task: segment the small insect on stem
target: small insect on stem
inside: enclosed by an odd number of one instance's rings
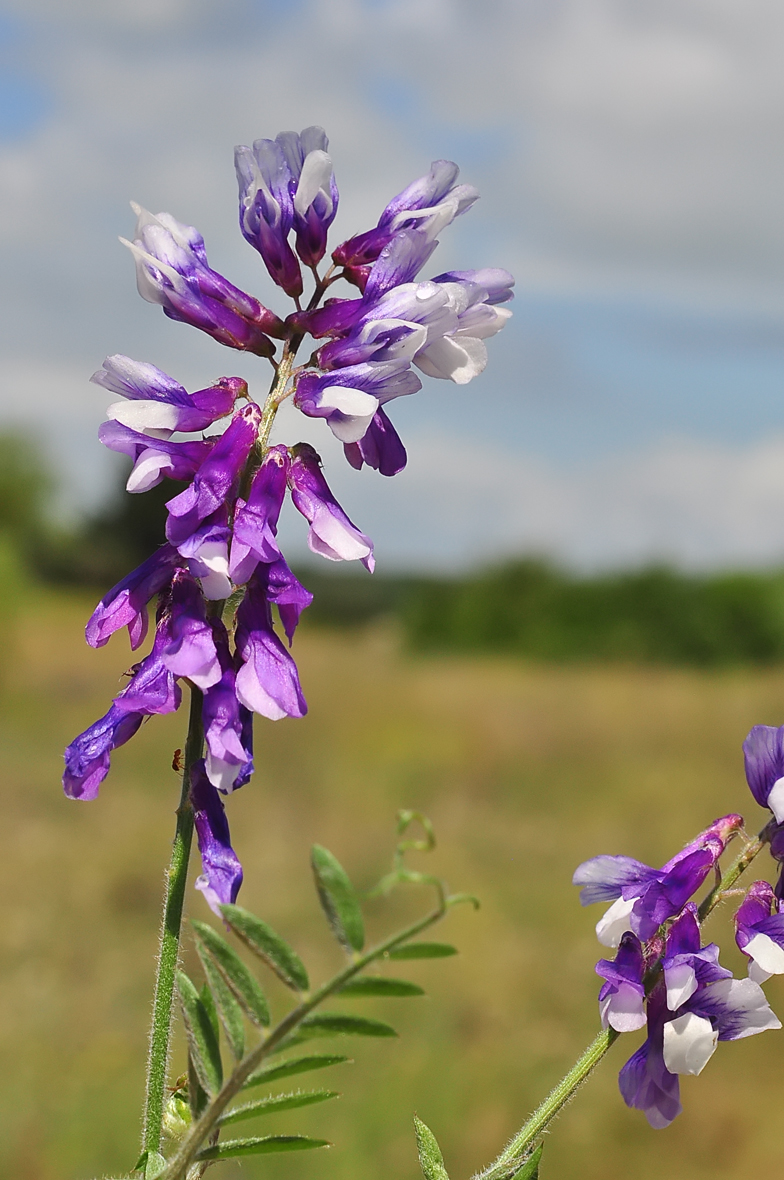
[[[182,759],[182,748],[178,748],[174,751],[171,764],[174,772],[182,772],[184,769],[184,765]]]

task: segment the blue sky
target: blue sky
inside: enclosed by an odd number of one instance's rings
[[[781,157],[784,126],[784,8],[771,0],[487,0],[227,0],[218,7],[207,0],[4,0],[0,5],[0,304],[5,337],[0,367],[0,420],[36,432],[63,477],[61,503],[74,511],[100,502],[113,468],[94,438],[106,399],[86,380],[108,352],[152,361],[193,388],[224,372],[258,379],[258,364],[164,318],[136,295],[131,263],[116,237],[132,229],[129,198],[200,227],[214,267],[263,299],[275,299],[256,256],[237,232],[232,145],[317,121],[327,127],[342,196],[335,240],[374,223],[385,201],[438,157],[455,158],[483,199],[442,237],[436,269],[504,264],[518,276],[515,317],[492,345],[488,371],[464,389],[433,381],[394,412],[410,452],[409,468],[393,481],[347,469],[324,431],[289,415],[281,426],[322,448],[331,482],[361,527],[375,536],[381,567],[458,567],[523,551],[544,552],[581,569],[667,559],[692,567],[771,564],[784,559],[784,168]],[[303,542],[292,522],[291,544]]]

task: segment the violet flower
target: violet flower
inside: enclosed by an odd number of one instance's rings
[[[296,234],[297,253],[305,265],[312,268],[318,265],[326,252],[327,232],[337,212],[338,192],[331,159],[327,152],[328,140],[323,128],[311,125],[299,134],[292,132],[282,132],[275,138],[282,151],[290,174],[289,188],[292,198],[293,223]]]
[[[259,562],[270,563],[281,557],[276,538],[278,519],[287,488],[287,481],[290,465],[287,447],[278,445],[269,448],[259,469],[254,476],[247,502],[240,498],[236,501],[229,568],[231,579],[237,586],[246,583]]]
[[[164,666],[177,677],[186,678],[204,692],[220,680],[222,671],[213,635],[213,629],[206,617],[205,601],[192,575],[184,570],[177,570],[172,583],[169,631],[169,640],[161,655]]]
[[[223,623],[217,619],[212,621],[213,639],[219,662],[221,675],[204,693],[202,715],[207,749],[205,768],[209,781],[222,792],[228,793],[245,782],[252,772],[252,715],[237,701],[234,662],[229,649],[228,636]]]
[[[379,408],[373,417],[367,430],[358,442],[344,444],[344,453],[350,465],[359,471],[364,464],[379,471],[382,475],[391,477],[398,473],[406,466],[407,456],[405,448],[393,425],[383,409]]]
[[[229,545],[231,530],[228,524],[228,512],[225,503],[202,522],[179,546],[179,554],[186,559],[190,572],[199,579],[202,592],[207,599],[217,601],[229,598],[233,588],[229,575]]]
[[[241,291],[208,266],[203,239],[193,227],[181,224],[167,212],[153,215],[136,204],[132,204],[137,220],[134,242],[120,239],[132,252],[135,262],[139,294],[148,302],[161,304],[167,317],[187,323],[204,331],[225,345],[266,357],[273,355],[274,347],[267,333],[279,336],[283,333],[283,322],[255,299]]]
[[[63,786],[66,796],[73,799],[90,800],[97,798],[100,785],[109,772],[111,753],[124,744],[137,732],[144,718],[140,712],[129,712],[113,704],[107,713],[71,742],[65,751],[65,771],[63,777]]]
[[[166,432],[165,436],[175,431],[191,432],[203,430],[219,419],[231,413],[238,397],[247,397],[248,387],[244,380],[234,377],[220,378],[214,386],[188,394],[184,387],[152,364],[135,361],[118,353],[105,359],[102,367],[91,378],[92,382],[127,399],[110,405],[107,410],[107,417],[135,431],[148,432]]]
[[[147,605],[152,597],[170,583],[175,569],[180,559],[175,549],[168,544],[164,544],[144,562],[113,587],[99,602],[86,626],[86,640],[89,645],[96,648],[104,646],[112,634],[127,625],[132,649],[138,648],[144,641],[148,628],[148,618]]]
[[[357,442],[363,437],[380,406],[398,397],[410,395],[421,389],[421,382],[412,371],[406,358],[375,363],[360,364],[336,370],[319,376],[306,374],[299,379],[293,403],[307,416],[325,418],[333,434],[343,443]]]
[[[239,187],[240,209],[240,228],[246,240],[259,251],[272,279],[288,295],[296,299],[302,294],[303,286],[300,266],[288,241],[294,218],[293,198],[290,189],[291,172],[280,144],[274,140],[260,139],[254,142],[252,149],[242,145],[235,148],[235,166]]]
[[[221,918],[220,905],[233,904],[236,900],[243,878],[242,867],[231,845],[229,828],[224,808],[217,790],[209,780],[204,767],[204,761],[200,760],[191,769],[190,795],[194,813],[194,820],[203,871],[195,883],[195,887],[203,893],[206,901],[215,914]]]
[[[735,916],[736,940],[738,947],[750,959],[748,971],[749,977],[760,984],[775,974],[784,974],[784,915],[781,911],[781,903],[774,890],[767,881],[756,881],[749,889]]]
[[[259,565],[249,581],[245,596],[237,612],[236,647],[241,663],[236,678],[236,692],[238,701],[247,708],[272,720],[279,720],[286,716],[301,717],[307,712],[307,706],[301,691],[296,665],[274,631],[266,581],[267,567]]]
[[[752,728],[743,744],[744,761],[747,781],[753,796],[760,806],[770,808],[778,824],[784,823],[784,726],[777,727],[758,725]]]
[[[292,461],[289,479],[293,504],[309,522],[308,545],[311,550],[331,560],[360,560],[371,573],[374,567],[373,542],[351,522],[332,494],[322,473],[320,456],[309,444],[301,443],[292,449]]]
[[[603,1028],[611,1027],[619,1032],[635,1031],[646,1025],[644,976],[645,964],[641,943],[634,933],[626,932],[622,937],[614,961],[600,960],[596,965],[595,972],[606,981],[599,991],[600,1016]]]
[[[723,852],[727,843],[743,824],[742,816],[731,814],[716,821],[685,848],[658,870],[629,857],[604,855],[593,858],[580,865],[573,875],[573,884],[581,886],[580,901],[582,905],[616,899],[596,926],[597,937],[604,946],[617,946],[624,931],[631,930],[643,940],[649,939],[663,922],[679,913],[685,904],[700,887]]]
[[[195,475],[191,485],[167,503],[169,515],[166,527],[167,540],[178,547],[192,535],[203,521],[221,507],[236,490],[241,472],[256,439],[262,411],[253,403],[237,413]]]
[[[189,441],[173,442],[133,430],[115,420],[105,422],[99,427],[98,436],[103,445],[116,452],[123,453],[131,458],[133,466],[126,483],[126,490],[131,493],[140,493],[155,487],[166,477],[179,481],[191,478],[204,462],[214,446],[212,441]]]
[[[771,1029],[781,1028],[781,1023],[770,1008],[759,985],[750,979],[737,980],[717,962],[717,948],[713,945],[701,948],[695,911],[686,912],[669,931],[664,959],[664,977],[657,982],[648,1000],[648,1036],[644,1044],[623,1067],[619,1076],[619,1087],[627,1105],[643,1110],[650,1125],[658,1129],[667,1125],[680,1113],[678,1074],[700,1074],[721,1040],[737,1040]]]
[[[464,212],[478,199],[479,193],[473,186],[456,184],[460,169],[451,161],[440,160],[433,163],[428,174],[414,181],[388,203],[381,215],[376,227],[343,242],[332,254],[334,261],[350,270],[371,264],[401,230],[419,227],[433,238],[458,215]]]

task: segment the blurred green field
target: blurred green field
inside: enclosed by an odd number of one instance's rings
[[[304,628],[295,648],[311,713],[303,722],[257,723],[257,775],[228,805],[230,823],[247,876],[241,899],[293,942],[317,980],[340,958],[324,926],[308,876],[308,849],[315,840],[330,847],[364,888],[387,868],[397,807],[419,808],[431,816],[440,841],[427,866],[483,900],[482,911],[456,910],[436,934],[460,946],[459,958],[406,966],[405,975],[427,987],[426,1000],[354,1002],[352,1009],[393,1021],[400,1042],[324,1042],[357,1061],[313,1077],[343,1093],[340,1102],[247,1125],[248,1134],[298,1130],[332,1139],[332,1150],[222,1166],[217,1175],[312,1180],[414,1180],[418,1173],[410,1116],[416,1111],[437,1133],[454,1180],[488,1163],[597,1029],[594,910],[582,911],[569,881],[575,864],[599,852],[625,852],[658,865],[716,815],[741,809],[755,831],[763,816],[745,791],[739,745],[752,723],[784,721],[784,669],[707,671],[625,666],[540,666],[495,657],[405,655],[388,625],[351,633]],[[2,860],[5,900],[2,928],[0,1176],[15,1180],[86,1180],[127,1170],[135,1158],[162,873],[168,854],[179,783],[170,768],[172,750],[183,744],[184,716],[155,718],[120,752],[98,803],[68,803],[58,788],[62,746],[104,710],[130,657],[124,638],[95,653],[84,646],[81,628],[92,603],[83,593],[33,592],[2,631],[8,657],[2,679]],[[619,1100],[615,1075],[638,1038],[624,1037],[556,1125],[545,1151],[542,1180],[730,1179],[779,1175],[782,1155],[775,1111],[781,1106],[783,1034],[770,1033],[721,1047],[702,1076],[683,1083],[685,1112],[668,1131],[654,1132]],[[369,906],[371,932],[379,933],[428,900],[407,896]],[[201,897],[189,888],[188,909],[198,917],[209,916]],[[784,1014],[784,982],[769,984],[771,1002]],[[723,915],[710,928],[727,941],[730,929]],[[173,1072],[182,1064],[182,1043],[177,1041]],[[740,969],[739,956],[727,950],[724,960]]]

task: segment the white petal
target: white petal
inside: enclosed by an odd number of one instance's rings
[[[332,202],[330,188],[330,182],[332,174],[332,162],[330,157],[324,150],[313,150],[307,154],[304,160],[294,200],[294,209],[299,215],[304,215],[320,190],[327,199],[328,205],[326,216],[332,214]]]
[[[208,779],[217,789],[224,793],[231,793],[242,766],[236,763],[231,763],[215,757],[207,750],[205,761],[205,767]]]
[[[341,442],[346,443],[358,442],[366,433],[375,414],[375,409],[371,414],[361,416],[354,415],[350,416],[337,412],[329,417],[327,421],[332,432]]]
[[[236,677],[235,688],[237,699],[247,708],[271,720],[280,720],[287,716],[285,712],[262,687],[255,672],[249,664],[243,664]]]
[[[635,1031],[645,1026],[646,1022],[646,1016],[644,1006],[644,999],[637,990],[630,986],[621,985],[618,991],[613,993],[600,1003],[600,1011],[603,1027],[610,1026],[619,1032],[628,1032]]]
[[[129,493],[140,493],[148,490],[160,482],[162,470],[170,466],[170,457],[166,454],[148,448],[142,454],[135,464],[127,480],[126,489]]]
[[[596,935],[602,945],[613,948],[618,947],[624,933],[631,929],[629,918],[637,898],[626,900],[619,897],[608,909],[596,925]]]
[[[782,1028],[781,1023],[770,1007],[761,987],[752,978],[724,980],[711,985],[711,991],[727,1009],[743,1016],[744,1024],[741,1030],[728,1039],[742,1039],[763,1031]]]
[[[357,533],[327,510],[318,511],[311,526],[308,541],[310,549],[332,560],[355,560],[367,557],[371,551],[370,547],[358,537]]]
[[[107,408],[107,417],[143,434],[152,430],[168,433],[157,437],[166,437],[177,429],[181,407],[153,400],[135,400],[115,403]]]
[[[361,390],[336,384],[328,386],[322,390],[319,400],[319,407],[337,410],[346,415],[364,417],[373,415],[378,408],[378,400],[371,395]]]
[[[697,988],[697,979],[693,967],[685,963],[680,963],[665,969],[664,973],[667,992],[667,1007],[673,1012],[683,1004],[693,995]]]
[[[773,785],[767,800],[767,805],[772,811],[777,822],[780,823],[784,822],[784,778],[779,778]]]
[[[481,304],[468,310],[460,319],[459,327],[456,334],[459,338],[466,334],[483,340],[499,333],[513,313],[507,308],[491,306]]]
[[[750,940],[743,949],[758,965],[767,975],[784,974],[784,949],[766,934],[757,932]]]
[[[666,1067],[672,1074],[700,1074],[714,1052],[718,1041],[718,1034],[713,1028],[710,1021],[692,1012],[688,1013],[664,1024],[664,1035],[663,1056]]]
[[[434,340],[414,358],[414,362],[424,373],[433,377],[453,380],[457,384],[466,384],[485,369],[487,361],[487,348],[481,340],[471,337],[457,338],[453,336],[445,336]]]
[[[748,967],[748,977],[757,984],[762,984],[771,978],[771,973],[762,969],[756,961],[750,960]]]

